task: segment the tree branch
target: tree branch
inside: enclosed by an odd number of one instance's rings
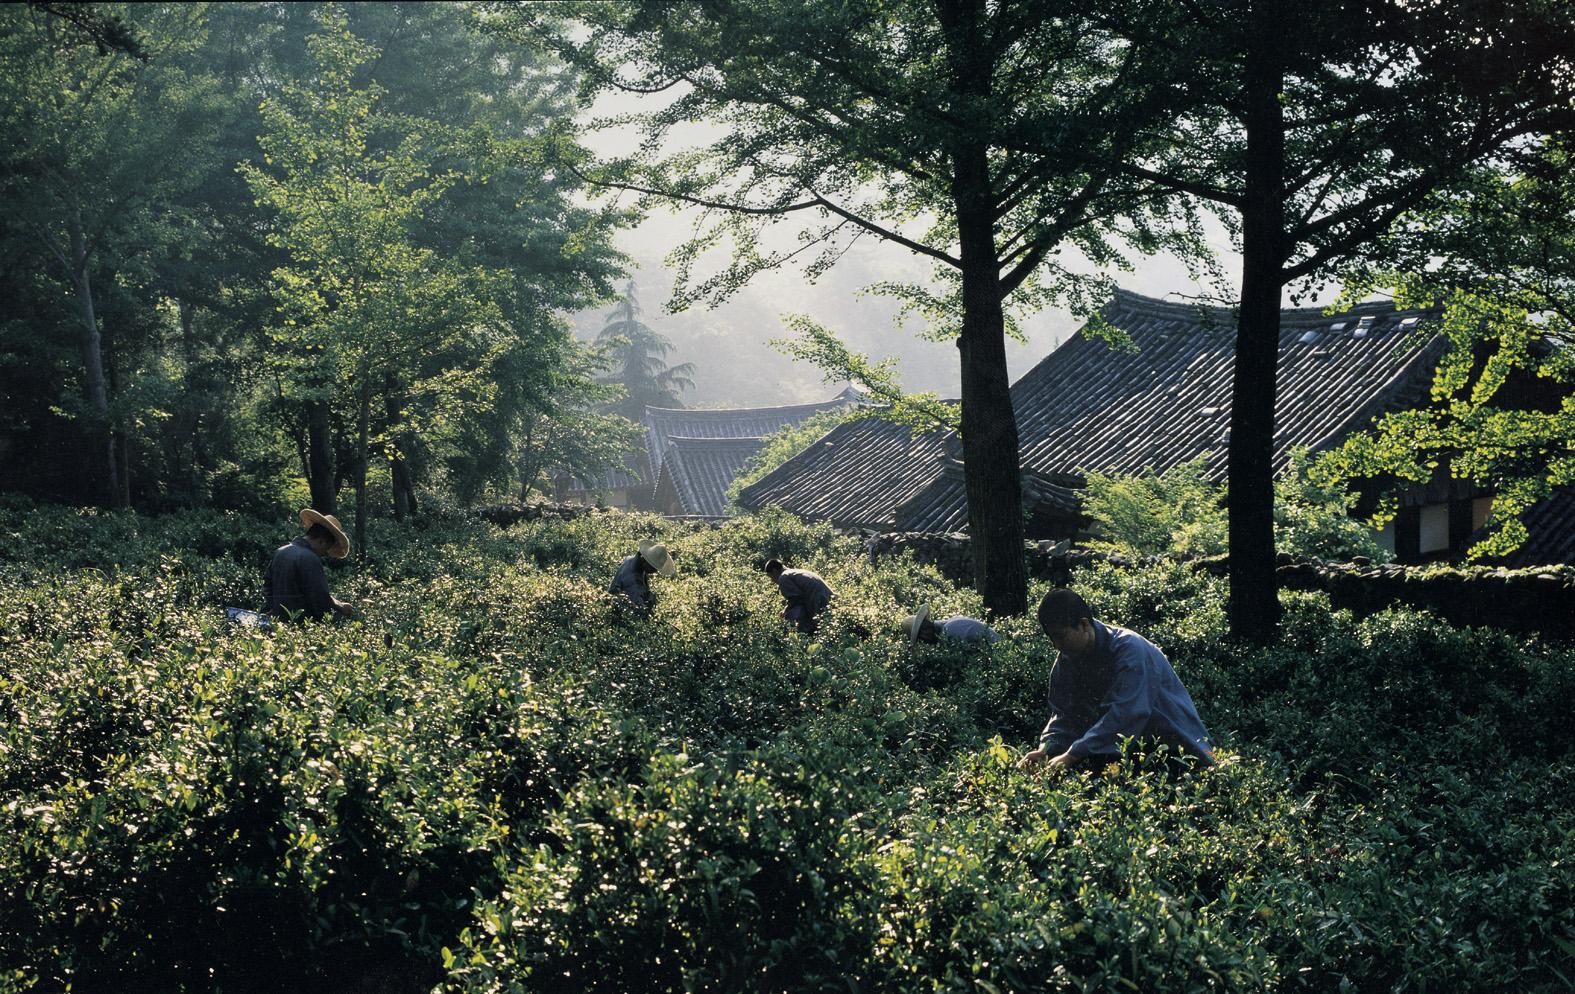
[[[1244,206],[1244,197],[1219,187],[1157,172],[1136,165],[1124,164],[1119,167],[1122,172],[1135,177],[1147,180],[1172,191],[1188,193],[1205,199],[1241,210]]]

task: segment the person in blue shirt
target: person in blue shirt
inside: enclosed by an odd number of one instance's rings
[[[922,641],[933,645],[942,641],[959,644],[993,643],[1000,640],[1000,635],[984,622],[970,617],[956,616],[936,621],[931,618],[929,605],[921,605],[913,615],[904,620],[903,627],[912,642]]]
[[[643,541],[638,545],[636,554],[624,559],[607,590],[612,594],[623,594],[635,610],[647,614],[654,608],[649,578],[653,573],[668,579],[676,574],[675,560],[662,543]]]
[[[1135,632],[1096,620],[1080,595],[1062,587],[1047,594],[1037,609],[1041,628],[1059,652],[1049,680],[1049,719],[1035,748],[1020,759],[1020,768],[1046,763],[1049,769],[1104,765],[1119,757],[1122,739],[1135,738],[1166,747],[1206,765],[1214,764],[1212,743],[1191,698],[1161,650]]]

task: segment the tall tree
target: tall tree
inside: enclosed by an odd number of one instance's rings
[[[1173,91],[1153,62],[1168,63],[1180,53],[1118,44],[1085,6],[1055,3],[999,3],[982,0],[857,0],[834,4],[749,2],[493,6],[495,16],[514,37],[542,37],[585,74],[587,96],[613,91],[667,97],[660,109],[635,116],[644,129],[639,155],[589,168],[598,182],[707,209],[696,238],[676,254],[681,277],[675,303],[724,297],[757,271],[803,256],[810,278],[829,267],[860,236],[883,238],[935,262],[939,288],[889,287],[935,324],[934,334],[956,338],[961,361],[963,447],[975,572],[987,609],[997,615],[1026,610],[1018,441],[1004,350],[1014,309],[1032,309],[1081,285],[1053,256],[1068,243],[1099,264],[1117,260],[1113,240],[1153,250],[1168,231],[1152,224],[1162,205],[1146,184],[1116,167],[1134,154],[1130,142],[1169,118]],[[721,126],[722,137],[698,148],[664,156],[664,142],[676,126],[699,119]],[[719,275],[694,283],[691,267],[726,237],[733,239],[733,259]],[[772,248],[765,229],[786,218],[805,219],[809,229],[789,247]]]
[[[646,407],[682,407],[681,396],[684,390],[693,388],[694,364],[689,362],[668,366],[666,358],[673,350],[672,342],[643,323],[635,283],[629,281],[596,338],[596,344],[607,351],[612,367],[609,371],[610,381],[622,386],[625,395],[611,405],[611,410],[636,423],[641,421]]]
[[[114,408],[114,329],[105,329],[103,307],[106,285],[172,238],[176,200],[197,184],[212,155],[211,140],[224,106],[213,79],[185,72],[180,61],[202,39],[204,7],[198,4],[101,5],[8,5],[0,14],[0,125],[10,137],[0,177],[0,191],[10,223],[27,232],[51,276],[64,282],[72,299],[81,372],[80,416],[91,444],[87,467],[96,499],[115,506],[129,503],[130,486],[124,441]]]
[[[1273,541],[1273,445],[1280,307],[1285,288],[1314,285],[1431,195],[1530,135],[1558,130],[1570,123],[1575,7],[1563,0],[1433,0],[1419,4],[1375,0],[1311,5],[1287,0],[1242,0],[1210,5],[1153,3],[1109,4],[1107,23],[1139,48],[1190,53],[1177,84],[1187,91],[1190,108],[1139,145],[1151,154],[1130,157],[1129,173],[1198,198],[1221,212],[1239,234],[1242,257],[1229,453],[1230,620],[1233,633],[1256,641],[1271,638],[1279,617]]]
[[[441,259],[413,238],[417,221],[457,178],[432,168],[420,123],[379,114],[380,85],[355,86],[355,70],[372,58],[373,50],[350,33],[343,10],[327,5],[317,12],[321,30],[308,41],[316,66],[310,81],[288,84],[264,105],[263,165],[242,166],[260,200],[277,213],[270,239],[288,254],[288,263],[273,273],[280,320],[274,331],[292,386],[309,404],[314,452],[322,437],[329,405],[337,400],[349,408],[355,458],[355,544],[365,550],[368,464],[375,443],[388,443],[397,448],[422,426],[409,405],[413,394],[425,397],[430,418],[456,418],[455,406],[484,405],[490,361],[498,352],[488,342],[487,324],[495,318],[496,276],[456,260]],[[382,399],[388,420],[374,439],[374,403]],[[321,465],[314,465],[313,500],[331,497],[322,487]]]

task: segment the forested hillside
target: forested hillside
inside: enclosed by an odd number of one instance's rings
[[[1575,655],[1487,630],[1456,631],[1414,612],[1355,618],[1312,596],[1287,596],[1287,632],[1277,647],[1245,652],[1225,641],[1220,584],[1183,568],[1091,569],[1072,578],[1100,616],[1139,628],[1168,652],[1221,747],[1221,766],[1174,781],[1139,762],[1058,779],[1013,769],[1042,723],[1050,648],[1027,618],[1002,623],[1005,642],[977,651],[910,645],[896,622],[922,599],[942,613],[978,611],[977,596],[904,559],[871,564],[857,544],[787,518],[743,519],[711,529],[614,514],[496,528],[462,520],[375,524],[376,555],[362,571],[332,570],[335,590],[364,608],[361,621],[259,632],[226,627],[223,606],[254,604],[262,562],[285,536],[273,523],[208,512],[151,518],[9,503],[0,512],[0,951],[0,988],[9,991],[516,991],[1565,990],[1575,971],[1575,838],[1568,801],[1575,779],[1567,704],[1575,690]],[[840,595],[817,642],[783,631],[777,594],[757,567],[769,555],[820,570]],[[679,575],[654,581],[657,609],[642,619],[603,591],[619,559],[654,534],[675,552]]]

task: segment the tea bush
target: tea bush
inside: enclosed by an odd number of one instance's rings
[[[1272,647],[1245,650],[1225,639],[1221,580],[1180,566],[1090,567],[1074,580],[1099,615],[1141,630],[1168,652],[1222,748],[1220,767],[1174,779],[1150,757],[1054,781],[1013,768],[1042,725],[1051,654],[1028,618],[1001,621],[1002,643],[969,649],[909,644],[896,623],[922,601],[942,614],[979,612],[978,598],[906,557],[871,563],[859,544],[777,514],[711,528],[614,514],[495,527],[454,517],[374,526],[370,559],[330,569],[334,591],[364,609],[359,621],[255,631],[227,627],[224,605],[255,606],[262,567],[290,524],[195,512],[152,519],[0,501],[0,934],[0,991],[1183,991],[1557,991],[1575,977],[1575,768],[1567,706],[1575,690],[1575,653],[1485,629],[1457,630],[1415,611],[1356,617],[1311,594],[1287,594],[1284,634]],[[786,630],[760,562],[772,556],[822,572],[839,594],[814,641]],[[616,563],[651,535],[675,552],[679,576],[654,580],[656,608],[641,618],[604,591]]]

